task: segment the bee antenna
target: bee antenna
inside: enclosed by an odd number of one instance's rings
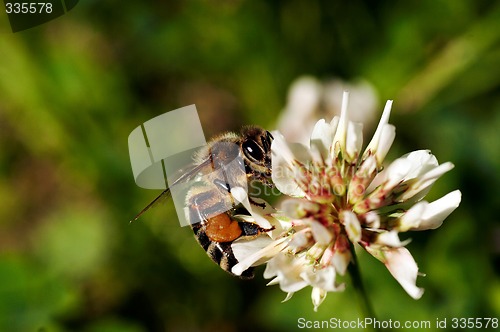
[[[166,189],[150,203],[131,220],[130,223],[131,223],[135,221],[144,213],[152,207],[160,198],[169,194],[171,188],[179,183],[180,183],[194,176],[195,175],[202,169],[211,163],[212,160],[209,158],[185,173],[176,180]]]
[[[131,223],[135,221],[144,213],[148,210],[163,196],[170,191],[169,190],[168,188],[165,190],[159,195],[151,202],[136,215],[130,222]]]

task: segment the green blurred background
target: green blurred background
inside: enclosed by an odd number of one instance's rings
[[[395,99],[391,121],[398,130],[390,159],[415,149],[430,148],[441,162],[452,161],[457,167],[438,181],[428,197],[431,201],[457,188],[464,194],[461,206],[435,231],[402,235],[414,239],[408,246],[426,277],[419,277],[418,284],[427,290],[418,302],[410,298],[378,261],[361,253],[361,271],[379,320],[431,320],[458,317],[500,317],[500,228],[498,224],[500,175],[500,3],[492,1],[274,1],[232,1],[136,2],[83,0],[70,13],[41,26],[14,34],[7,30],[0,32],[0,331],[295,331],[300,317],[310,320],[337,318],[347,320],[361,317],[350,283],[344,293],[331,293],[315,314],[310,299],[310,289],[302,290],[286,303],[280,303],[286,295],[276,286],[267,287],[260,268],[254,281],[241,281],[227,275],[211,262],[195,241],[189,228],[179,226],[171,200],[148,212],[136,224],[128,221],[158,193],[135,186],[128,157],[127,136],[136,126],[157,115],[190,104],[196,104],[207,137],[225,130],[237,130],[242,124],[256,124],[274,130],[292,81],[305,74],[324,80],[336,77],[348,81],[362,78],[373,85],[380,101],[376,108],[380,113],[386,99]]]

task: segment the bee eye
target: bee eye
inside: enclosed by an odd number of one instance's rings
[[[253,140],[247,140],[242,144],[243,151],[246,157],[247,157],[251,160],[261,162],[264,158],[264,152],[262,148]]]
[[[271,150],[271,145],[274,138],[273,138],[272,134],[268,131],[266,131],[266,133],[265,138],[264,136],[262,140],[263,144],[263,148],[265,152],[267,152]]]

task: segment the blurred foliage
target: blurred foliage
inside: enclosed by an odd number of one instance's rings
[[[365,79],[377,89],[380,100],[395,99],[392,121],[398,130],[390,158],[420,148],[430,148],[440,161],[452,161],[457,167],[437,182],[430,194],[431,201],[458,187],[463,193],[462,206],[436,231],[411,234],[413,241],[408,246],[426,277],[417,281],[427,291],[420,301],[411,300],[381,264],[360,252],[361,270],[379,320],[431,320],[458,317],[500,317],[500,228],[498,224],[500,175],[500,4],[490,1],[301,1],[243,1],[126,2],[116,1],[83,1],[68,14],[39,27],[18,33],[0,32],[0,290],[0,331],[296,331],[299,316],[313,321],[333,318],[354,319],[361,317],[349,283],[345,293],[330,294],[317,313],[312,310],[309,289],[298,292],[288,303],[279,303],[285,296],[277,286],[266,287],[259,268],[255,281],[242,281],[231,278],[210,262],[194,240],[189,228],[179,228],[171,201],[145,214],[138,223],[127,223],[156,194],[136,187],[129,167],[127,136],[136,126],[160,113],[196,103],[206,136],[252,123],[272,129],[286,101],[287,89],[296,77],[307,74],[323,79],[341,76],[344,80]]]

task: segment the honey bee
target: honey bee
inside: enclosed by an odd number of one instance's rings
[[[231,270],[238,262],[233,253],[231,245],[236,239],[256,237],[273,229],[265,229],[254,223],[242,220],[236,216],[249,213],[237,202],[231,194],[231,188],[237,186],[246,188],[251,181],[256,181],[272,187],[271,174],[271,145],[273,138],[270,132],[256,126],[247,126],[242,128],[240,134],[229,132],[213,138],[208,144],[197,152],[194,157],[194,166],[181,176],[136,216],[134,221],[161,198],[170,195],[170,189],[177,184],[202,174],[202,181],[188,190],[185,202],[187,209],[186,216],[198,242],[212,260],[228,273],[234,275]],[[248,279],[253,277],[253,268],[249,268],[238,277]],[[249,197],[250,204],[257,204]],[[230,164],[236,162],[236,166]]]

